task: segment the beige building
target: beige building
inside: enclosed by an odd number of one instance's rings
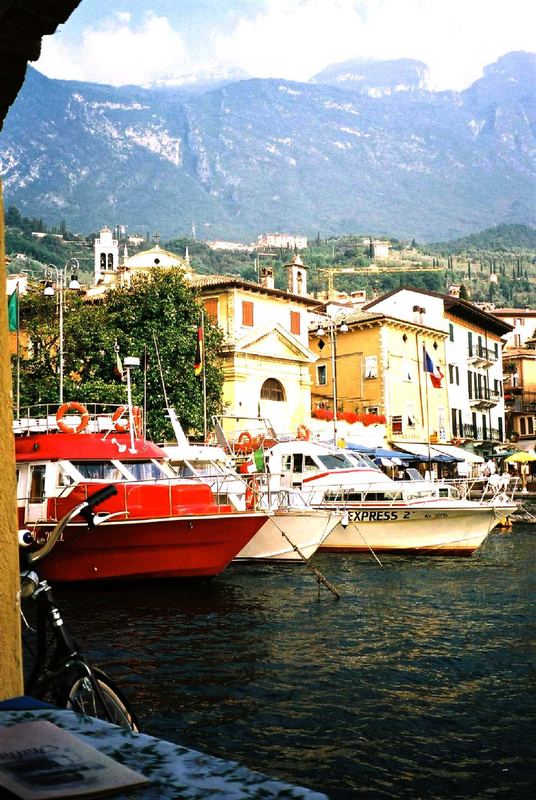
[[[95,245],[95,277],[101,281],[88,294],[100,294],[116,282],[127,286],[133,275],[146,273],[154,269],[180,268],[193,287],[198,290],[207,313],[224,332],[223,360],[224,385],[223,396],[225,412],[234,416],[268,418],[278,432],[295,432],[298,425],[309,421],[311,404],[309,367],[317,358],[308,347],[308,311],[317,305],[317,301],[307,295],[307,268],[296,254],[286,266],[288,292],[276,289],[272,270],[264,267],[260,284],[233,276],[199,275],[192,272],[187,254],[181,257],[156,245],[129,257],[125,254],[121,266],[116,265],[114,240],[109,229],[103,229]]]
[[[536,329],[536,310],[528,308],[493,308],[489,312],[513,328],[514,329],[505,336],[505,348],[516,348],[523,347],[528,339],[532,338]]]
[[[334,385],[333,380],[333,347],[335,347],[337,413],[344,418],[353,419],[352,415],[357,415],[367,422],[375,417],[385,418],[387,442],[400,444],[401,448],[408,442],[449,442],[451,437],[447,389],[445,379],[437,389],[432,384],[429,373],[423,370],[423,352],[425,348],[439,368],[445,369],[445,340],[447,336],[443,331],[391,317],[379,312],[355,311],[335,319],[333,335],[317,338],[315,326],[311,327],[310,347],[319,357],[311,368],[312,388],[312,416],[317,415],[319,407],[333,410]]]
[[[199,290],[207,313],[223,330],[225,337],[223,350],[224,398],[226,413],[238,417],[267,417],[278,433],[296,432],[298,425],[308,421],[310,416],[311,400],[310,366],[315,362],[316,356],[308,346],[308,313],[318,302],[306,294],[305,268],[299,259],[286,266],[289,288],[301,286],[301,293],[274,289],[271,270],[265,270],[262,283],[257,283],[232,276],[191,276],[192,285]]]
[[[504,394],[507,434],[511,440],[516,440],[525,449],[533,448],[536,444],[536,340],[527,340],[526,346],[519,348],[511,348],[504,353],[504,369],[505,373]]]

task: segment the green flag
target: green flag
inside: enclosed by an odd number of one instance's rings
[[[18,284],[8,299],[8,313],[9,331],[18,331],[19,314],[18,312],[19,304],[18,294],[19,294]]]
[[[265,468],[264,453],[263,448],[258,448],[260,449],[255,450],[253,454],[255,466],[258,472],[263,472]]]

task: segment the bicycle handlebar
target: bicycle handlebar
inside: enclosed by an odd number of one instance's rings
[[[26,560],[28,564],[32,564],[40,560],[48,554],[53,548],[62,532],[72,519],[78,515],[82,515],[88,524],[91,525],[93,520],[93,511],[94,507],[110,497],[117,494],[117,489],[113,484],[102,488],[90,496],[84,501],[71,509],[67,514],[58,521],[48,537],[47,541],[39,550],[26,554]]]

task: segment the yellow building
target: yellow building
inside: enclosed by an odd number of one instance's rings
[[[336,320],[332,335],[318,338],[315,325],[311,328],[310,347],[319,356],[311,371],[312,416],[319,407],[333,409],[334,386],[333,379],[333,345],[335,350],[337,414],[351,421],[353,414],[385,417],[387,442],[448,442],[451,438],[447,386],[444,377],[437,388],[433,385],[430,374],[424,370],[423,361],[425,349],[433,363],[445,376],[445,332],[386,316],[380,313],[356,311]]]
[[[536,342],[528,339],[526,347],[511,348],[504,353],[504,366],[505,374],[504,391],[506,426],[506,434],[512,440],[522,442],[525,450],[536,445],[536,350],[534,346]]]
[[[261,284],[231,276],[191,276],[192,286],[199,290],[207,313],[224,331],[223,362],[224,383],[223,396],[226,413],[238,417],[267,417],[278,433],[296,432],[297,426],[309,420],[311,404],[310,367],[317,358],[308,345],[308,311],[317,305],[317,301],[305,294],[295,294],[274,288],[269,269]],[[289,265],[289,286],[297,282],[295,273],[300,265]]]
[[[223,401],[226,414],[242,417],[267,417],[278,433],[296,431],[297,426],[309,420],[311,404],[309,367],[317,358],[308,348],[308,311],[318,305],[317,301],[307,295],[307,268],[296,254],[286,266],[288,292],[276,289],[272,268],[263,268],[260,284],[236,276],[200,275],[192,271],[187,252],[184,258],[155,245],[130,257],[124,256],[122,265],[118,267],[118,251],[110,230],[103,227],[95,244],[95,280],[100,282],[88,292],[89,297],[101,294],[114,284],[128,285],[132,276],[158,269],[181,268],[187,281],[199,292],[207,313],[224,332],[223,361]]]

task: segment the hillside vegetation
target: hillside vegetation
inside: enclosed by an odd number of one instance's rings
[[[491,302],[498,306],[534,306],[536,302],[536,230],[530,227],[521,225],[502,225],[455,241],[425,246],[390,238],[390,259],[374,262],[370,255],[370,237],[365,234],[323,238],[320,233],[300,255],[308,270],[308,287],[311,294],[321,297],[327,288],[328,271],[333,269],[333,286],[336,291],[349,292],[365,289],[369,298],[407,284],[423,289],[446,293],[452,283],[463,286],[462,293],[475,302]],[[45,222],[24,217],[12,206],[6,213],[6,251],[10,259],[7,270],[12,274],[25,270],[43,279],[46,266],[52,264],[61,267],[72,257],[80,263],[80,282],[90,285],[93,279],[93,243],[96,233],[77,238],[62,224],[48,228]],[[211,250],[204,242],[188,238],[181,238],[162,243],[162,247],[183,256],[187,247],[193,269],[200,274],[238,275],[247,280],[257,281],[261,270],[266,266],[274,270],[276,288],[286,289],[286,266],[296,253],[290,249],[264,248],[262,252],[224,251]],[[37,239],[31,234],[37,224],[50,233]],[[153,245],[147,241],[138,247],[128,246],[129,255]],[[437,272],[417,272],[418,267],[439,267]],[[63,228],[64,234],[51,233]]]

